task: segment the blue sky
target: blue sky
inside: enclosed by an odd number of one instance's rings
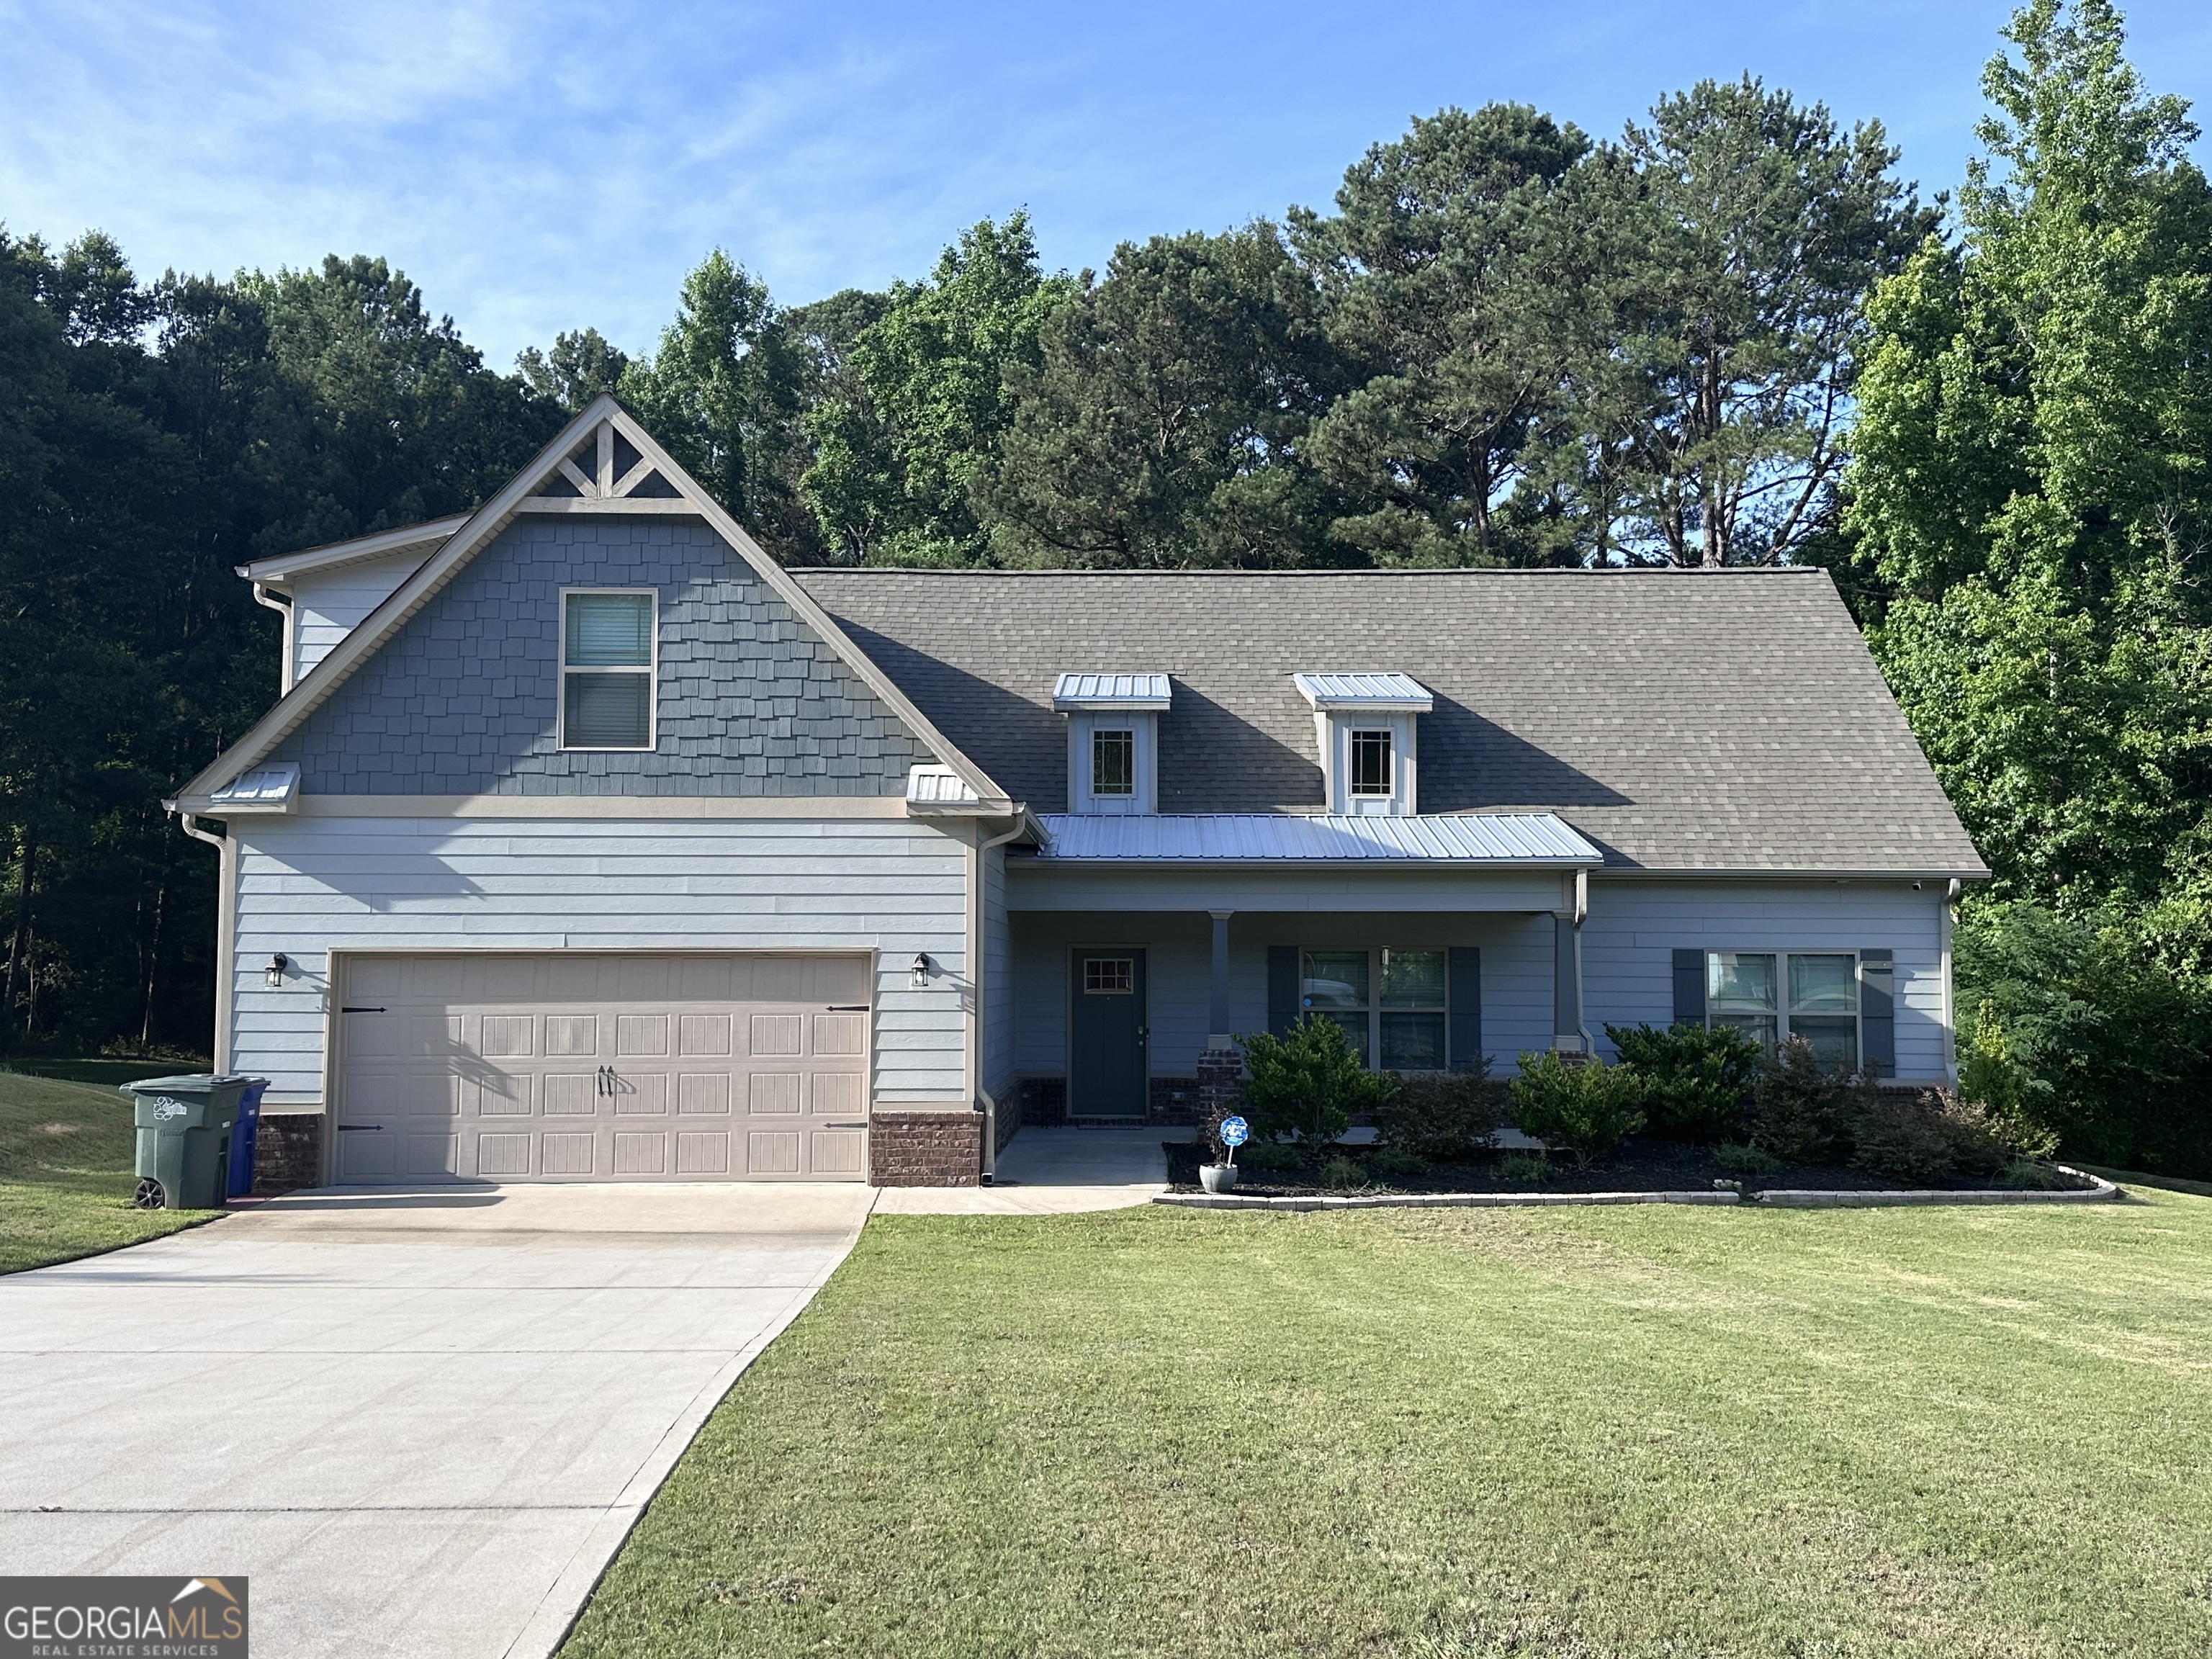
[[[394,3],[374,9],[246,3],[0,3],[7,85],[0,109],[0,222],[59,242],[91,226],[117,236],[142,272],[310,264],[331,251],[387,255],[499,365],[560,330],[592,324],[630,349],[651,346],[685,270],[717,244],[763,276],[785,303],[924,273],[960,226],[1026,205],[1051,266],[1101,265],[1117,240],[1194,228],[1217,229],[1298,203],[1324,206],[1346,165],[1419,112],[1515,98],[1609,136],[1668,88],[1748,70],[1854,120],[1879,116],[1926,192],[1954,185],[1972,148],[1979,73],[2009,4],[1712,1],[1709,3],[1396,3],[1388,7],[1174,3],[683,5]],[[2152,88],[2212,105],[2212,8],[2180,0],[2144,0],[2129,9],[2132,56]]]

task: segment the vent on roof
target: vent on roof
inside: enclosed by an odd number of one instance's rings
[[[1170,677],[1164,673],[1142,672],[1063,672],[1056,678],[1053,699],[1054,709],[1063,713],[1079,709],[1164,712],[1171,706]]]

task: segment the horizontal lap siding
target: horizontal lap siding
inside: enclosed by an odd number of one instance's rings
[[[1014,1068],[1015,1020],[1015,968],[1006,898],[1004,848],[994,848],[981,854],[981,915],[984,986],[981,1012],[982,1085],[997,1097],[1009,1086]]]
[[[272,1079],[272,1099],[299,1103],[321,1099],[328,952],[334,950],[871,950],[879,952],[873,1088],[878,1102],[963,1102],[964,855],[957,842],[931,828],[896,821],[549,822],[311,818],[236,827],[240,845],[234,1066]],[[945,969],[925,991],[910,988],[910,961],[923,951]],[[292,962],[285,989],[265,989],[262,970],[278,951]]]
[[[1586,1021],[1606,1054],[1603,1024],[1669,1024],[1673,1018],[1672,952],[1674,949],[1833,950],[1890,949],[1894,952],[1897,1076],[1906,1079],[1940,1079],[1947,1068],[1941,927],[1944,890],[1936,883],[1915,892],[1909,883],[1743,884],[1594,881],[1582,936]]]
[[[420,554],[397,558],[372,560],[298,577],[291,583],[294,602],[295,680],[303,677],[424,562]]]

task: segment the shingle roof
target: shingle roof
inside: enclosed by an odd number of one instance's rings
[[[1173,708],[1159,717],[1159,805],[1163,813],[1318,812],[1325,805],[1310,709],[1290,676],[1341,665],[1409,675],[1436,696],[1418,729],[1420,811],[1553,811],[1603,848],[1611,868],[1974,876],[1984,871],[1824,571],[998,572],[794,571],[801,583],[954,744],[1035,811],[1061,811],[1066,802],[1065,720],[1049,707],[1056,676],[1072,665],[1140,663],[1173,676]]]

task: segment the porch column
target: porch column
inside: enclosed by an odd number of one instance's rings
[[[1209,1030],[1207,1049],[1224,1052],[1234,1047],[1230,1028],[1231,1021],[1229,975],[1228,923],[1234,911],[1216,908],[1208,912],[1212,922]]]
[[[1571,913],[1554,913],[1554,1009],[1553,1048],[1569,1054],[1583,1052],[1582,994],[1579,954],[1579,933]]]

